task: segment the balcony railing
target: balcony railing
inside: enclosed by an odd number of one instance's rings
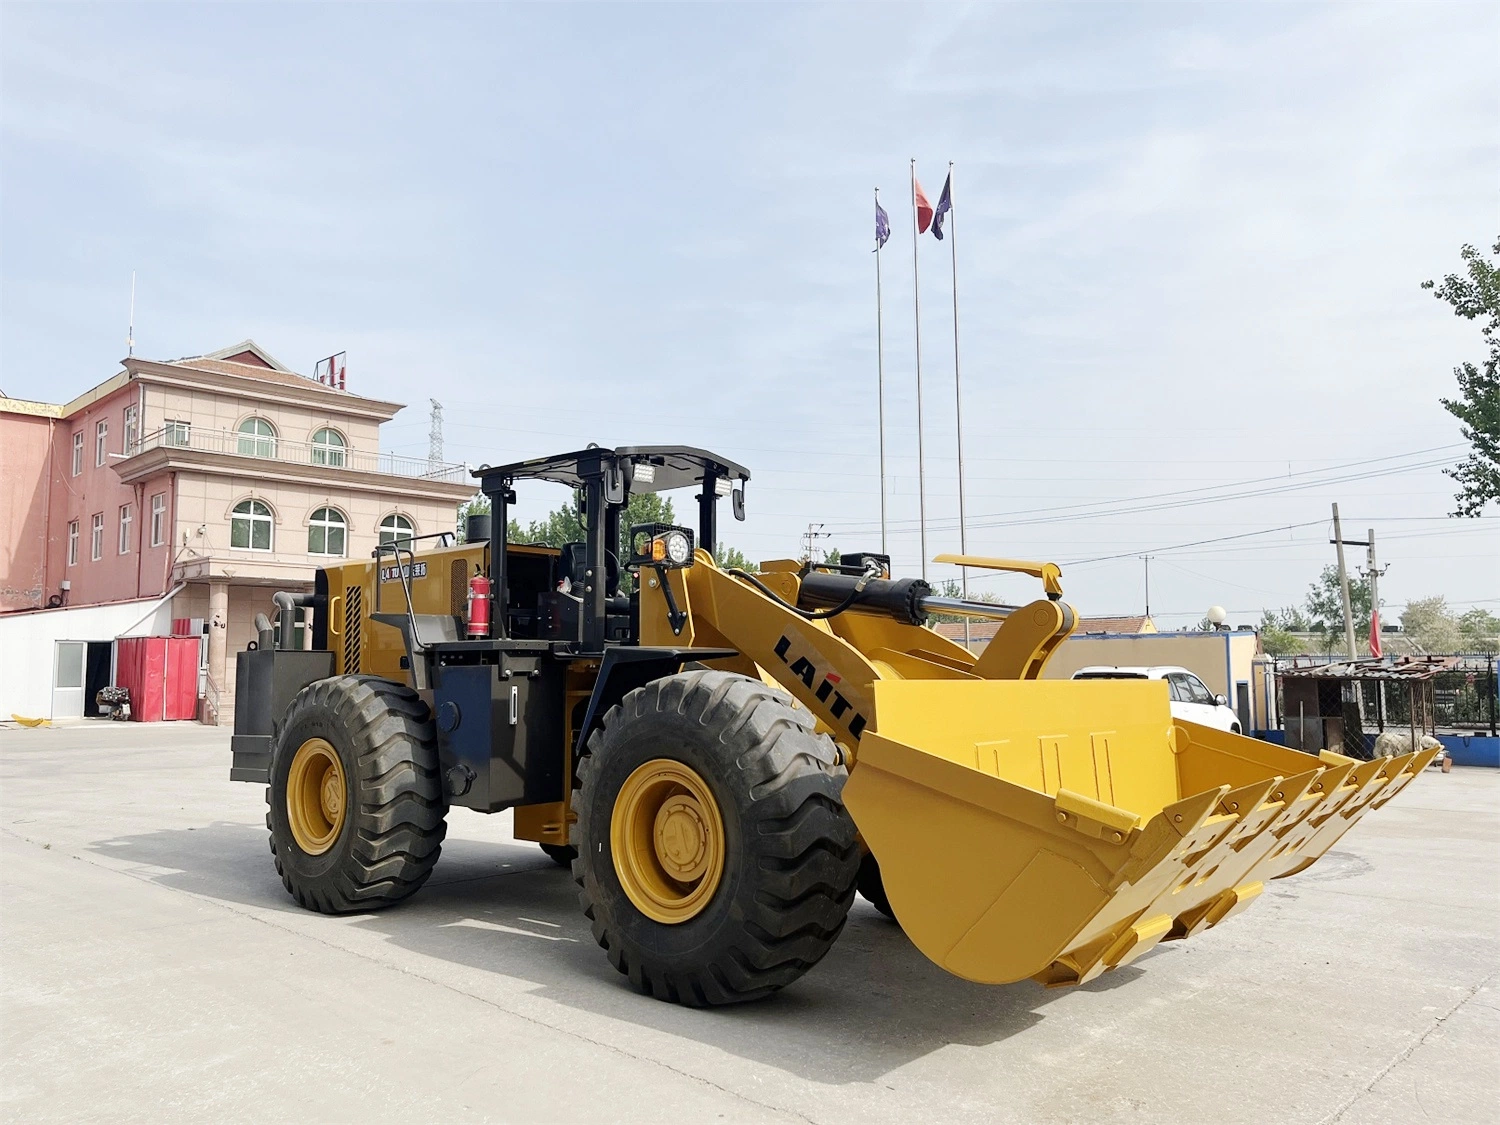
[[[202,428],[177,423],[144,435],[126,450],[127,458],[157,448],[174,448],[250,457],[276,462],[342,469],[357,472],[385,474],[448,483],[468,484],[472,478],[463,464],[438,463],[387,453],[368,453],[345,447],[299,442],[255,434]]]

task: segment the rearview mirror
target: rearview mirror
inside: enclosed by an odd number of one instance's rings
[[[1219,706],[1228,706],[1228,701],[1225,695],[1221,694],[1216,694],[1214,697],[1214,702]]]
[[[742,486],[733,489],[731,496],[732,502],[732,509],[734,518],[738,521],[744,522],[745,518],[744,491]]]

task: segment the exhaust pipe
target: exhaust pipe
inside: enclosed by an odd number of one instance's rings
[[[314,602],[314,595],[308,593],[294,594],[282,591],[273,595],[273,601],[278,610],[278,617],[280,632],[279,642],[276,647],[282,650],[293,650],[295,612],[296,608],[312,606]]]

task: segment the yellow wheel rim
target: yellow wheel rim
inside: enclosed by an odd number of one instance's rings
[[[306,741],[298,748],[289,769],[286,802],[289,825],[296,843],[308,855],[319,855],[329,850],[338,838],[346,817],[346,788],[345,775],[337,751],[324,739],[314,738]]]
[[[709,904],[722,879],[726,847],[723,823],[717,802],[701,776],[682,762],[657,758],[640,766],[627,778],[615,800],[611,823],[611,846],[616,875],[631,902],[648,918],[666,924],[680,924],[695,917]]]

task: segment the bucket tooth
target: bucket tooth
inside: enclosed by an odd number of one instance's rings
[[[1342,784],[1328,795],[1310,819],[1314,830],[1299,845],[1283,854],[1282,863],[1272,877],[1282,878],[1305,869],[1328,851],[1369,808],[1389,780],[1389,774],[1400,772],[1389,765],[1395,759],[1377,759],[1372,761],[1356,763],[1347,773]]]
[[[1390,779],[1372,803],[1373,808],[1381,807],[1414,780],[1416,776],[1428,767],[1442,751],[1442,746],[1418,752],[1407,755],[1400,755],[1390,759],[1392,766]],[[1403,763],[1401,770],[1395,770],[1395,763]]]
[[[1140,883],[1148,873],[1160,870],[1164,862],[1173,855],[1185,855],[1195,849],[1196,835],[1212,817],[1217,824],[1229,825],[1231,818],[1214,816],[1214,811],[1231,788],[1227,785],[1192,796],[1169,806],[1147,823],[1130,855],[1129,859],[1117,874],[1111,888]]]

